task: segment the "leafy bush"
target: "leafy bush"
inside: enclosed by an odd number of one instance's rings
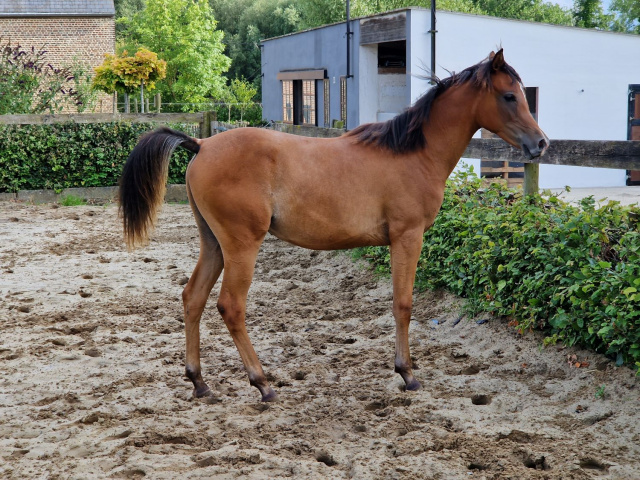
[[[0,192],[13,192],[23,189],[41,189],[45,188],[59,190],[70,187],[112,186],[117,185],[124,163],[141,134],[156,127],[152,124],[134,124],[119,122],[94,124],[79,124],[73,123],[42,125],[0,125]],[[169,167],[169,183],[183,183],[187,165],[193,154],[182,149],[177,149],[173,155]],[[181,129],[180,126],[173,125],[174,128]]]
[[[616,201],[597,207],[593,198],[584,199],[579,206],[569,205],[552,196],[548,198],[537,196],[523,198],[512,190],[498,184],[482,188],[482,182],[476,176],[461,174],[448,183],[442,208],[433,226],[425,235],[416,280],[417,288],[445,288],[467,299],[471,314],[482,311],[506,317],[521,331],[538,328],[548,333],[545,343],[561,341],[569,345],[583,345],[614,358],[617,364],[635,364],[640,370],[640,236],[638,226],[640,211],[637,207],[622,207]],[[372,247],[358,250],[382,272],[389,272],[389,250],[385,247]]]
[[[82,110],[90,98],[83,90],[86,83],[85,74],[85,68],[79,64],[58,68],[54,67],[47,59],[46,50],[24,49],[19,45],[14,45],[7,39],[0,37],[0,114],[55,113],[61,111],[65,107],[75,106]]]

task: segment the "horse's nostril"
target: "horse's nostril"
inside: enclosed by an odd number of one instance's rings
[[[547,147],[547,142],[544,138],[539,141],[538,146],[541,150]]]

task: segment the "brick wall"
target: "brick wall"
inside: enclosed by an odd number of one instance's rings
[[[56,67],[71,63],[76,58],[91,69],[103,63],[104,53],[115,53],[115,25],[113,17],[32,17],[26,18],[10,17],[0,19],[0,37],[10,40],[12,44],[19,44],[24,47],[42,48],[47,51],[47,60]],[[96,112],[113,112],[111,95],[101,95],[96,108]]]

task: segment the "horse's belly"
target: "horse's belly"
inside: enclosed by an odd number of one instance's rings
[[[273,217],[269,232],[280,239],[301,247],[318,250],[333,250],[353,248],[361,246],[389,245],[388,229],[386,225],[382,223],[372,225],[367,228],[361,228],[357,225],[336,224],[332,222],[303,221],[295,222],[280,221]]]

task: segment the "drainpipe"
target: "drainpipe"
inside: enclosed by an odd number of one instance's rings
[[[428,31],[431,35],[431,77],[435,76],[436,72],[436,32],[437,34],[436,25],[436,0],[431,0],[431,29]],[[433,78],[430,83],[435,84]]]
[[[351,69],[350,53],[351,47],[351,38],[353,34],[350,28],[350,0],[346,0],[346,28],[347,50],[346,54],[347,68],[347,73],[346,78],[352,78]]]

